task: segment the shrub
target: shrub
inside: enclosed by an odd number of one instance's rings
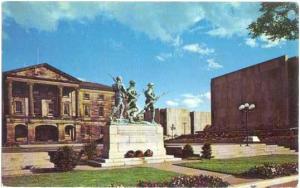
[[[205,159],[211,159],[213,157],[212,154],[211,147],[210,143],[205,143],[202,148],[201,154],[202,153],[201,157]]]
[[[141,150],[137,150],[134,155],[136,157],[144,157],[144,155],[142,151]]]
[[[153,155],[153,151],[152,151],[149,149],[148,149],[144,152],[144,156],[147,157],[152,157]]]
[[[168,182],[145,182],[141,181],[136,185],[139,187],[226,187],[230,184],[229,183],[222,180],[221,178],[217,177],[204,175],[194,176],[189,176],[185,175],[187,176],[179,176],[175,177],[171,180]]]
[[[182,157],[185,158],[193,156],[194,151],[193,150],[192,146],[190,144],[186,144],[183,149],[182,152]]]
[[[135,152],[133,150],[129,150],[125,155],[125,158],[133,158],[135,156]]]
[[[72,147],[66,146],[65,146],[58,148],[59,149],[55,152],[49,153],[50,157],[50,162],[54,163],[54,167],[59,171],[71,171],[77,165],[78,157],[74,151]]]
[[[90,142],[92,143],[88,143],[84,145],[84,152],[88,159],[90,160],[96,155],[97,143],[95,142]]]
[[[292,163],[278,164],[266,163],[262,165],[256,166],[241,174],[244,176],[259,178],[264,178],[264,179],[277,177],[278,176],[287,176],[298,173],[298,163]]]

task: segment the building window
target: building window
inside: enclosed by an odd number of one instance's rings
[[[89,100],[90,98],[90,94],[85,93],[84,95],[84,99]]]
[[[89,116],[90,114],[90,107],[88,105],[84,105],[84,114],[85,116]]]
[[[19,114],[22,114],[23,112],[22,106],[22,102],[20,101],[15,101],[15,112]]]
[[[70,104],[68,103],[64,103],[64,115],[69,115],[70,113]]]
[[[63,97],[69,97],[69,93],[68,89],[63,89]]]
[[[48,105],[48,116],[52,116],[54,113],[54,103],[53,102],[49,102]]]
[[[100,94],[99,96],[98,94],[98,100],[104,100],[104,95]]]
[[[99,108],[99,116],[104,116],[104,108],[105,107],[101,106]]]

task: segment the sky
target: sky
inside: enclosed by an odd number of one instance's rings
[[[124,84],[127,88],[129,80],[135,80],[137,89],[140,94],[138,105],[142,107],[144,103],[143,91],[148,83],[152,81],[155,85],[155,91],[157,95],[164,94],[155,105],[160,108],[186,108],[192,111],[210,111],[210,80],[215,77],[258,63],[284,55],[289,57],[298,56],[298,41],[288,41],[282,40],[270,41],[264,36],[254,39],[249,38],[247,26],[260,16],[260,3],[256,2],[248,3],[212,3],[196,2],[192,3],[180,2],[154,2],[150,3],[142,2],[6,2],[2,4],[2,71],[10,70],[40,63],[47,63],[81,80],[111,85],[113,82],[109,74],[123,77]]]

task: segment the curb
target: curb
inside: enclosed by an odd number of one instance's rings
[[[250,188],[261,187],[265,187],[275,185],[281,184],[293,181],[297,181],[298,179],[298,175],[292,175],[294,176],[290,176],[277,178],[267,180],[263,180],[254,182],[239,184],[231,186],[229,187],[238,188],[247,188],[252,187]]]

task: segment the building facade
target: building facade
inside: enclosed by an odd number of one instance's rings
[[[193,134],[197,133],[197,131],[203,131],[205,127],[210,126],[211,124],[211,113],[209,112],[190,112],[190,111],[186,109],[174,108],[166,108],[164,109],[156,109],[155,117],[155,121],[163,126],[164,130],[164,134],[168,137],[177,137],[177,136]],[[151,115],[149,112],[145,113],[145,120],[148,121],[151,119]]]
[[[3,76],[2,92],[3,116],[2,136],[4,143],[24,143],[22,144],[61,142],[61,143],[76,142],[84,142],[101,138],[101,127],[105,126],[111,111],[114,93],[111,87],[100,84],[80,81],[72,76],[63,72],[45,63],[5,72],[4,71]]]
[[[191,130],[192,134],[196,134],[198,132],[203,131],[211,126],[211,112],[197,112],[193,111],[195,112],[190,112],[191,126]]]
[[[298,127],[298,85],[299,81],[298,72],[299,65],[298,61],[298,57],[288,58],[285,55],[256,65],[255,65],[230,73],[211,79],[211,91],[212,101],[211,105],[212,113],[212,128],[221,131],[229,131],[233,130],[238,131],[246,129],[245,114],[237,109],[240,105],[246,102],[250,103],[254,103],[256,107],[253,111],[249,112],[248,121],[248,130],[273,130],[288,129]]]

